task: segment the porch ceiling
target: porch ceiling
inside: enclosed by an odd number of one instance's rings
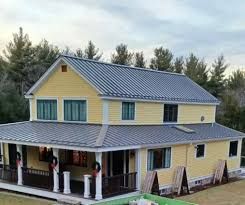
[[[89,124],[73,123],[51,122],[29,121],[28,122],[24,122],[0,125],[0,141],[11,143],[19,143],[36,146],[46,145],[55,146],[59,146],[59,148],[74,149],[84,149],[88,151],[102,151],[126,149],[133,149],[143,147],[147,147],[165,144],[171,145],[172,144],[179,144],[210,141],[241,138],[245,137],[245,134],[223,126],[217,123],[197,124],[192,124],[180,126],[172,125],[109,125]]]

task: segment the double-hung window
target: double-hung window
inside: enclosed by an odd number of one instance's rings
[[[64,100],[64,120],[67,121],[81,121],[86,122],[87,120],[87,104],[86,100]]]
[[[135,118],[135,103],[133,102],[122,102],[122,120],[134,120]]]
[[[229,157],[236,157],[237,156],[238,148],[238,141],[230,141],[229,153]]]
[[[177,122],[178,114],[178,105],[170,104],[164,104],[164,122]]]
[[[171,164],[171,147],[165,147],[167,148],[156,149],[152,149],[148,150],[148,159],[147,157],[148,163],[147,161],[148,170],[152,170],[166,168],[170,168]]]
[[[46,100],[37,100],[37,119],[44,120],[57,120],[57,100],[48,100],[44,99]]]

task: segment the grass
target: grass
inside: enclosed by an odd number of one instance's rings
[[[40,199],[35,197],[31,197],[18,194],[11,193],[5,192],[0,192],[0,205],[52,205],[56,203],[53,201],[46,200],[44,199]]]
[[[200,205],[240,205],[245,204],[245,180],[242,180],[238,181],[218,186],[201,191],[193,194],[180,197],[177,199],[189,202],[196,203]]]

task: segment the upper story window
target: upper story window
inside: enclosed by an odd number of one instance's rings
[[[84,123],[87,119],[87,105],[86,100],[64,100],[64,120],[67,121],[84,121]]]
[[[230,141],[229,153],[229,157],[233,157],[237,156],[238,148],[238,141]]]
[[[122,102],[122,120],[134,120],[135,118],[135,102]]]
[[[37,119],[44,120],[57,120],[57,100],[37,100]]]
[[[171,164],[171,147],[166,147],[168,148],[156,149],[152,149],[148,151],[148,163],[147,161],[148,170],[152,170],[164,168],[170,168]]]
[[[178,105],[170,104],[164,104],[164,122],[177,122],[178,112]]]
[[[203,158],[205,155],[205,144],[200,144],[196,145],[196,158]]]

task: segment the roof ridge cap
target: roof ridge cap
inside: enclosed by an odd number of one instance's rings
[[[164,71],[156,70],[149,68],[144,68],[132,66],[118,64],[112,63],[101,61],[100,61],[89,59],[84,58],[70,55],[64,54],[59,55],[62,57],[75,58],[75,59],[87,61],[101,64],[110,65],[123,68],[131,69],[135,69],[143,71],[153,72],[166,74],[173,75],[186,76],[185,74],[172,72],[168,71]]]

